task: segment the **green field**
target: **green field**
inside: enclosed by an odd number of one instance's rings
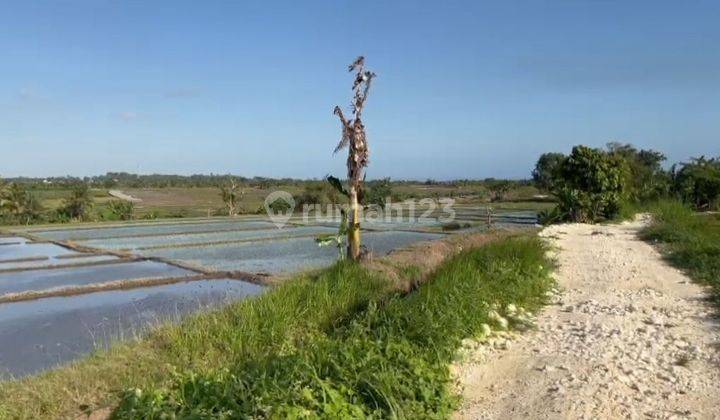
[[[219,188],[214,186],[203,186],[131,187],[115,186],[109,188],[94,185],[90,190],[93,202],[93,207],[86,221],[91,222],[99,222],[113,219],[108,210],[108,203],[117,199],[111,196],[107,191],[118,190],[137,199],[133,215],[135,219],[206,217],[226,215],[225,207],[221,198]],[[391,182],[390,198],[394,202],[411,199],[418,200],[425,198],[453,198],[458,206],[489,206],[497,210],[546,210],[555,206],[551,199],[543,196],[535,187],[517,182],[508,192],[498,199],[492,195],[484,181],[472,181],[465,183],[453,183],[430,184],[406,182]],[[298,197],[310,189],[320,190],[321,194],[310,195],[312,197],[327,200],[322,189],[328,188],[324,181],[298,181],[270,186],[258,185],[243,185],[243,195],[239,203],[239,214],[264,214],[264,198],[273,191],[280,190],[286,191]],[[52,219],[51,214],[63,205],[70,196],[72,190],[67,186],[60,186],[29,184],[28,191],[39,201],[42,213],[46,215],[45,219]]]

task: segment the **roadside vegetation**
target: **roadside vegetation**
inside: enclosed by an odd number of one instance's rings
[[[605,150],[576,146],[568,156],[555,153],[547,153],[541,156],[533,172],[534,180],[539,187],[547,189],[556,197],[558,204],[554,210],[543,212],[542,217],[546,223],[565,221],[594,222],[629,219],[642,212],[649,213],[653,222],[641,232],[644,238],[658,245],[670,263],[686,271],[691,277],[712,288],[715,304],[720,306],[720,216],[716,211],[720,209],[720,158],[699,157],[666,170],[661,167],[666,158],[662,153],[651,150],[639,150],[630,145],[610,143]]]
[[[533,172],[533,178],[537,186],[548,191],[558,201],[554,210],[542,212],[541,219],[546,223],[569,221],[591,223],[630,217],[638,208],[662,199],[679,200],[698,211],[717,210],[720,206],[720,159],[696,158],[684,163],[676,164],[669,170],[663,169],[663,163],[666,159],[662,153],[652,150],[639,150],[629,144],[609,143],[606,149],[598,149],[580,145],[573,148],[568,156],[556,153],[546,153],[540,157]]]
[[[552,263],[545,258],[545,247],[539,239],[529,235],[499,239],[477,249],[466,250],[442,264],[420,287],[409,293],[399,292],[387,278],[346,260],[316,274],[303,275],[254,299],[238,302],[218,311],[196,315],[175,326],[163,326],[138,343],[121,344],[68,367],[0,386],[0,417],[21,418],[66,418],[102,407],[116,407],[116,418],[170,418],[235,417],[239,416],[284,418],[294,416],[443,418],[451,412],[457,401],[448,367],[465,337],[481,338],[491,328],[513,327],[513,317],[503,315],[510,304],[533,311],[543,304],[552,282],[549,276]],[[411,266],[401,270],[410,279],[419,273]]]
[[[689,276],[701,283],[710,286],[713,292],[714,304],[720,309],[720,215],[716,213],[710,214],[701,214],[694,212],[692,208],[677,201],[661,201],[645,208],[653,215],[653,221],[642,233],[643,237],[647,240],[660,244],[661,250],[670,263],[686,271]]]

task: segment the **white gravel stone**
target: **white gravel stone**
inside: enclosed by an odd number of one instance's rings
[[[548,227],[540,235],[551,241],[560,268],[556,274],[562,293],[548,292],[553,304],[532,318],[537,328],[514,339],[502,336],[474,351],[486,355],[482,363],[460,365],[456,370],[466,400],[455,417],[472,419],[507,418],[655,418],[660,419],[677,418],[720,419],[720,353],[720,325],[711,318],[715,311],[705,302],[703,289],[687,279],[682,272],[668,266],[653,247],[639,240],[636,235],[643,222],[635,222],[619,225],[595,226],[576,224]],[[507,306],[504,313],[516,325],[524,319],[522,309]],[[493,325],[501,324],[499,310],[496,306],[490,319]],[[595,230],[603,234],[590,235]]]

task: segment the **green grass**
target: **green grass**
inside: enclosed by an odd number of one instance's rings
[[[214,312],[197,315],[176,326],[165,325],[140,342],[121,344],[65,368],[17,381],[0,383],[0,418],[74,418],[79,414],[103,407],[118,407],[115,418],[161,418],[162,413],[187,418],[252,416],[274,418],[297,417],[354,417],[447,418],[457,402],[448,368],[463,338],[478,336],[484,323],[489,323],[488,312],[493,305],[503,308],[510,303],[532,310],[543,304],[545,293],[551,285],[544,245],[535,237],[525,236],[497,240],[478,249],[466,250],[442,264],[422,287],[406,295],[397,291],[389,280],[356,265],[341,263],[315,274],[301,276],[254,299],[246,300]],[[418,272],[409,266],[405,272],[410,277]]]
[[[368,307],[339,316],[333,324],[312,324],[292,335],[280,334],[288,339],[281,347],[274,343],[265,343],[217,370],[201,372],[194,370],[179,373],[171,385],[164,387],[135,388],[127,392],[115,418],[290,418],[309,417],[332,418],[447,418],[456,406],[457,397],[450,387],[452,379],[448,368],[464,338],[478,336],[484,323],[491,323],[488,314],[493,306],[503,308],[510,303],[533,310],[543,304],[545,293],[552,285],[549,275],[550,266],[545,256],[545,248],[537,238],[522,237],[502,240],[478,249],[463,252],[441,266],[429,283],[409,295],[395,295],[385,300],[370,300]],[[246,345],[244,333],[228,329],[224,333],[229,349]]]
[[[307,331],[326,330],[350,315],[364,308],[372,301],[378,301],[390,293],[389,283],[357,266],[344,264],[332,267],[318,274],[301,276],[257,298],[243,301],[218,311],[202,314],[188,319],[180,325],[163,327],[141,342],[118,345],[75,364],[34,377],[12,382],[0,383],[0,418],[73,418],[82,411],[116,404],[123,388],[159,386],[171,378],[175,370],[201,372],[235,364],[244,359],[256,359],[262,354],[280,354]]]
[[[689,208],[678,202],[670,201],[664,201],[651,206],[649,210],[653,217],[653,223],[643,231],[642,235],[647,240],[662,244],[662,250],[667,260],[675,266],[684,270],[694,279],[711,287],[713,292],[713,299],[716,307],[720,308],[720,214],[699,214],[694,212]]]

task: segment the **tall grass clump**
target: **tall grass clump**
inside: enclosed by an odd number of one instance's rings
[[[720,215],[696,213],[689,207],[676,201],[662,201],[651,207],[650,212],[653,217],[653,221],[642,233],[644,238],[662,244],[662,249],[666,258],[674,265],[685,270],[693,278],[712,287],[715,304],[720,307]]]
[[[428,282],[412,293],[386,295],[386,299],[361,299],[368,304],[356,311],[339,311],[321,316],[326,322],[303,323],[304,329],[281,345],[262,333],[254,335],[247,331],[259,327],[247,324],[241,339],[235,339],[232,331],[220,328],[227,336],[229,350],[237,346],[249,349],[221,368],[202,371],[191,369],[179,373],[168,386],[128,389],[115,413],[115,418],[360,418],[364,417],[423,418],[446,418],[458,402],[452,388],[449,367],[463,339],[481,335],[483,324],[491,323],[490,310],[512,304],[532,310],[543,304],[547,291],[552,284],[549,274],[551,264],[546,258],[544,245],[535,237],[516,237],[495,242],[478,249],[464,251],[441,265]],[[265,333],[275,331],[272,307],[262,310],[269,317],[263,320]],[[316,312],[332,306],[335,297],[329,292]],[[317,317],[318,313],[307,312],[306,317]],[[283,320],[298,314],[280,315]],[[238,326],[246,324],[239,320],[231,324]],[[259,343],[243,342],[250,337]]]

